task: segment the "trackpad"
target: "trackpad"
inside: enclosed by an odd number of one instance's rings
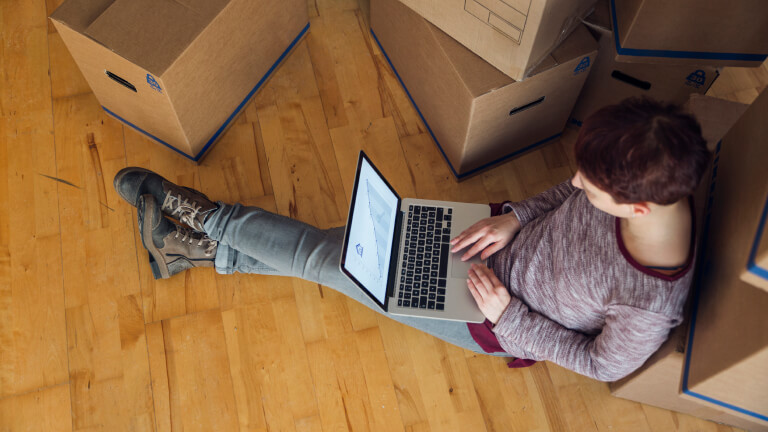
[[[468,272],[472,263],[481,263],[482,261],[476,256],[469,260],[465,262],[461,261],[461,257],[464,251],[455,254],[451,254],[451,277],[456,278],[468,279]]]

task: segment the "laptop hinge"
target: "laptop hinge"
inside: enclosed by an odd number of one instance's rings
[[[396,215],[393,244],[390,263],[389,274],[387,285],[387,292],[386,296],[387,302],[389,298],[394,296],[394,291],[396,282],[399,276],[396,272],[398,263],[399,263],[401,255],[400,246],[400,240],[402,233],[402,225],[404,217],[404,213],[402,210],[398,210]]]

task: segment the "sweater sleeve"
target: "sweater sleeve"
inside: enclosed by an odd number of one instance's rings
[[[522,226],[542,215],[554,209],[564,202],[576,189],[571,183],[569,179],[556,186],[549,189],[534,196],[518,202],[505,202],[502,211],[505,214],[513,210]]]
[[[615,381],[629,374],[641,366],[661,345],[667,338],[670,329],[680,322],[665,315],[625,305],[609,305],[606,313],[605,324],[600,334],[590,335],[569,329],[529,309],[522,301],[514,297],[494,329],[501,345],[507,351],[516,352],[522,350],[532,354],[535,360],[547,360],[586,376],[603,381]]]

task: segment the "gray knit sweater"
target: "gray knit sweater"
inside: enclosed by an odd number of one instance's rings
[[[635,262],[625,249],[618,230],[618,219],[599,210],[590,204],[583,191],[575,188],[568,181],[522,202],[504,204],[503,213],[514,211],[523,226],[513,242],[492,256],[489,264],[499,278],[510,290],[513,299],[493,330],[504,350],[516,357],[550,361],[581,374],[603,381],[614,381],[627,375],[639,367],[666,339],[671,328],[681,323],[683,309],[692,278],[693,246],[686,267],[673,277],[647,269]]]

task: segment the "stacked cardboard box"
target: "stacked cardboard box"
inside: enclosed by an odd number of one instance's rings
[[[547,57],[552,50],[564,40],[579,23],[579,18],[583,17],[590,9],[595,0],[399,0],[404,4],[504,73],[515,80],[522,80],[532,73],[538,64]]]
[[[591,67],[598,46],[583,25],[579,26],[539,63],[535,70],[522,82],[509,77],[397,0],[373,0],[371,6],[371,22],[372,32],[426,124],[456,177],[464,178],[496,163],[534,148],[559,136]]]
[[[610,16],[609,4],[607,0],[597,1],[594,11],[584,21],[599,41],[599,55],[587,80],[571,115],[569,125],[579,127],[588,116],[602,107],[620,102],[627,97],[646,97],[671,103],[684,104],[691,94],[704,94],[719,76],[717,67],[708,65],[632,63],[617,60],[615,37]]]
[[[151,138],[196,161],[210,148],[269,75],[308,29],[308,13],[305,1],[299,0],[190,0],[183,2],[168,0],[67,0],[52,14],[51,19],[100,103],[109,114]]]
[[[760,243],[765,228],[768,203],[768,172],[763,168],[768,155],[763,144],[768,136],[768,92],[764,92],[737,122],[721,141],[712,132],[727,126],[744,109],[737,104],[703,97],[692,98],[690,110],[699,118],[710,146],[717,152],[710,177],[704,182],[705,188],[697,192],[697,197],[709,197],[697,209],[698,218],[704,220],[700,245],[702,257],[696,296],[692,304],[690,330],[679,329],[671,335],[670,339],[642,368],[626,378],[611,385],[612,393],[617,396],[756,431],[768,431],[768,360],[768,325],[764,312],[768,306],[768,293],[743,282],[739,276],[749,267],[749,257]]]
[[[716,0],[611,0],[611,17],[615,31],[615,45],[618,60],[630,62],[729,66],[760,66],[768,56],[768,17],[765,0],[731,0],[727,2]]]
[[[748,266],[766,225],[768,202],[768,145],[768,92],[764,91],[724,137],[716,152],[705,231],[701,278],[698,295],[694,301],[682,386],[683,396],[700,403],[714,406],[752,421],[759,421],[768,431],[768,320],[765,313],[768,308],[768,293],[742,281],[741,276]]]

